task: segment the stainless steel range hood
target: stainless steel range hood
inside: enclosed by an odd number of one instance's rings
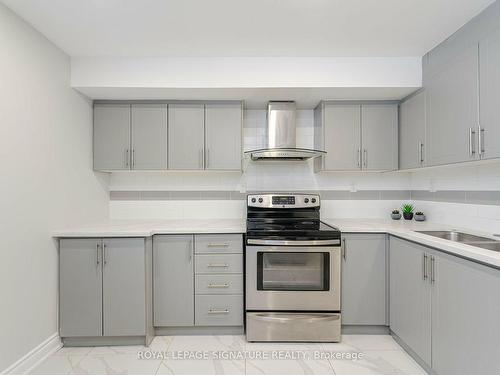
[[[300,148],[296,148],[296,107],[295,102],[269,102],[267,112],[267,144],[266,148],[248,151],[244,154],[249,154],[252,160],[305,160],[326,154],[326,152],[317,150]]]

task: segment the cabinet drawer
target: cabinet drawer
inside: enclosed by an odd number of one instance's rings
[[[195,253],[242,253],[243,251],[242,234],[210,234],[208,235],[195,235]]]
[[[204,294],[243,294],[243,274],[233,274],[231,275],[196,275],[195,284],[195,293],[203,295]]]
[[[239,326],[243,325],[243,295],[229,295],[225,296],[217,295],[197,295],[195,298],[195,326]]]
[[[203,255],[197,254],[195,257],[195,270],[196,274],[200,274],[215,273],[219,274],[224,273],[243,273],[243,258],[241,254],[209,254]]]

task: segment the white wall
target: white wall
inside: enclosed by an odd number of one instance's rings
[[[0,294],[1,298],[0,321],[0,372],[57,332],[57,247],[51,236],[51,229],[70,223],[104,219],[108,214],[107,179],[92,173],[92,159],[91,126],[92,116],[91,103],[70,87],[70,59],[50,42],[2,5],[0,5],[0,160],[0,197]]]

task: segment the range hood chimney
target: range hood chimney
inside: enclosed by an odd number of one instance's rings
[[[249,154],[252,160],[305,160],[327,154],[323,151],[300,148],[296,148],[296,106],[295,102],[269,102],[267,110],[266,148],[244,152]]]

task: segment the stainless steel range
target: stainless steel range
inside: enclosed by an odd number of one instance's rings
[[[262,194],[247,196],[246,269],[246,335],[248,341],[290,341],[335,342],[340,341],[341,319],[340,307],[341,279],[341,260],[340,231],[319,221],[320,197],[316,195],[292,194]]]

